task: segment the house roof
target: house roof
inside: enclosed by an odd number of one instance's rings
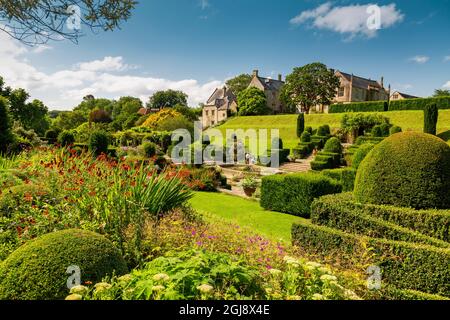
[[[223,88],[217,88],[208,100],[205,106],[214,106],[218,108],[220,110],[228,110],[230,107],[232,103],[236,101],[236,98],[232,91],[230,90],[226,87],[221,87]]]
[[[407,94],[397,91],[395,91],[391,96],[395,95],[393,94],[398,94],[402,96],[403,98],[408,99],[412,99],[419,98],[419,97]]]
[[[383,86],[377,81],[365,78],[350,74],[339,71],[338,71],[347,81],[351,82],[353,77],[353,86],[359,88],[366,89],[369,87],[373,87],[381,89],[383,89]]]
[[[266,90],[279,91],[281,88],[285,83],[284,81],[276,80],[268,78],[260,77],[259,76],[257,77]]]

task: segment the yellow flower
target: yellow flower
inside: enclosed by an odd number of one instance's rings
[[[132,276],[129,274],[122,276],[117,279],[120,282],[126,283],[132,280]]]
[[[278,275],[282,273],[282,271],[277,269],[270,269],[269,272],[273,275]]]
[[[197,288],[200,292],[205,294],[208,293],[212,292],[214,288],[210,285],[206,284],[203,284],[197,287]]]
[[[317,294],[317,293],[313,295],[312,299],[315,300],[325,300],[325,297],[323,295],[319,294]]]
[[[167,281],[171,278],[166,274],[162,273],[158,274],[157,274],[153,276],[153,280],[156,281]]]
[[[95,291],[97,292],[101,292],[105,290],[110,289],[112,286],[110,284],[106,283],[98,283],[93,287],[95,287]]]
[[[87,287],[80,285],[71,287],[70,294],[76,294],[83,295],[88,292],[89,289]]]
[[[157,285],[152,287],[152,291],[162,291],[166,288],[165,287],[161,285]]]
[[[81,295],[77,294],[72,294],[68,296],[64,299],[66,300],[71,301],[78,301],[83,300],[83,297]]]

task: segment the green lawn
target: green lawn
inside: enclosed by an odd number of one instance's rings
[[[297,115],[278,115],[276,116],[266,116],[238,117],[232,118],[223,125],[217,128],[225,134],[226,129],[242,129],[246,130],[251,128],[258,129],[279,129],[281,137],[286,148],[294,148],[298,143],[298,139],[296,136],[296,127]],[[398,111],[394,112],[386,112],[380,113],[390,119],[393,124],[401,127],[405,131],[411,130],[414,131],[422,131],[424,119],[423,111]],[[316,128],[324,124],[328,124],[333,128],[339,128],[343,114],[315,114],[311,115],[306,115],[306,126],[310,126]],[[450,110],[441,110],[439,115],[438,130],[440,134],[450,130]],[[450,132],[445,136],[450,139]]]
[[[266,211],[260,207],[259,203],[254,201],[248,200],[242,198],[219,193],[203,193],[197,192],[190,202],[193,207],[201,213],[207,213],[206,217],[224,219],[240,225],[238,226],[246,227],[260,234],[277,241],[286,241],[290,242],[291,238],[291,227],[294,222],[308,220],[293,216],[276,212]]]

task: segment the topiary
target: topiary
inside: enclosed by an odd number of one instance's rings
[[[316,135],[318,136],[322,136],[322,137],[326,136],[330,134],[330,127],[327,125],[322,125],[324,126],[320,126],[317,130],[317,131]]]
[[[326,152],[341,154],[342,152],[342,146],[339,139],[335,137],[333,137],[326,142],[324,149],[325,153]]]
[[[302,133],[301,138],[301,142],[303,143],[307,143],[311,142],[311,134],[307,131],[306,131]]]
[[[423,209],[433,208],[444,209],[450,208],[450,147],[440,139],[431,135],[412,132],[406,132],[393,135],[377,145],[361,164],[359,168],[355,185],[355,199],[361,203],[366,203]]]
[[[313,132],[313,128],[310,126],[309,126],[305,128],[305,132],[307,132],[311,134],[312,136]]]
[[[110,141],[109,135],[106,132],[102,131],[96,131],[91,134],[89,141],[89,148],[95,155],[106,154],[107,154]]]
[[[429,134],[436,135],[437,133],[437,124],[439,115],[439,111],[437,105],[435,104],[430,104],[425,107],[424,112],[424,132]]]
[[[62,131],[58,136],[58,142],[61,146],[65,147],[74,144],[75,140],[75,138],[74,134],[70,131]]]
[[[305,117],[304,113],[302,113],[298,116],[297,121],[297,137],[301,137],[305,130]]]
[[[58,131],[53,129],[50,129],[45,132],[45,137],[48,141],[50,144],[54,144],[57,141],[58,137]]]
[[[402,128],[398,126],[394,126],[390,128],[390,135],[394,135],[394,134],[402,132]]]
[[[380,125],[381,133],[383,137],[388,137],[390,135],[390,131],[391,125],[387,123],[384,123]]]
[[[12,253],[0,266],[0,300],[49,300],[62,299],[70,293],[66,285],[71,274],[67,274],[68,267],[79,266],[82,283],[90,282],[95,283],[101,281],[106,275],[122,275],[127,273],[127,267],[124,260],[119,251],[111,242],[101,235],[92,232],[81,230],[66,230],[47,234],[27,243]]]
[[[383,132],[381,126],[382,125],[377,125],[373,127],[371,131],[371,135],[374,137],[381,137],[383,136]]]
[[[366,144],[361,145],[355,153],[352,160],[352,166],[354,169],[358,169],[361,163],[375,146],[376,145],[368,143]]]
[[[142,146],[145,156],[150,158],[156,155],[156,145],[154,143],[150,142],[147,142],[142,145]]]

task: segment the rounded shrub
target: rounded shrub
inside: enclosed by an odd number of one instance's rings
[[[145,156],[150,158],[156,155],[156,153],[157,149],[155,144],[151,142],[145,142],[142,146]]]
[[[368,143],[360,146],[353,156],[352,162],[352,166],[354,169],[358,169],[361,163],[366,157],[373,149],[375,145],[373,144]]]
[[[393,135],[397,133],[401,133],[402,132],[402,128],[398,126],[394,126],[390,128],[390,135]]]
[[[106,132],[102,131],[96,131],[91,134],[89,141],[89,148],[94,154],[99,155],[103,153],[106,154],[108,153],[108,149],[110,141],[110,137],[109,136]]]
[[[384,123],[380,125],[381,133],[383,137],[388,137],[390,135],[390,131],[391,125],[387,123]]]
[[[322,125],[324,126],[320,126],[317,130],[317,131],[316,135],[319,136],[326,136],[330,134],[330,127],[327,125]]]
[[[432,135],[413,132],[394,134],[376,146],[360,165],[355,184],[355,198],[358,202],[383,205],[390,205],[420,209],[436,208],[441,209],[450,209],[450,147],[442,140]]]
[[[313,128],[310,126],[309,126],[305,128],[305,132],[307,132],[311,134],[312,136],[313,132]]]
[[[58,139],[58,131],[57,131],[53,129],[50,129],[45,132],[45,137],[48,141],[48,142],[52,144],[55,143]]]
[[[58,142],[61,146],[65,147],[69,145],[74,144],[75,140],[75,138],[74,134],[70,131],[62,131],[58,136]]]
[[[0,299],[9,300],[51,300],[62,299],[68,295],[67,281],[70,275],[66,273],[69,267],[75,266],[80,267],[81,283],[90,282],[94,283],[99,282],[107,275],[122,275],[127,273],[127,266],[119,251],[111,242],[101,235],[87,231],[71,229],[47,234],[29,242],[12,253],[0,266]]]
[[[383,132],[382,129],[380,125],[375,125],[377,126],[374,126],[371,132],[371,135],[374,137],[381,137],[383,136]]]
[[[341,143],[339,139],[335,137],[333,137],[327,141],[324,147],[324,151],[326,152],[342,154],[342,147]]]
[[[306,131],[302,133],[301,138],[301,142],[303,143],[307,143],[311,142],[311,133],[310,133],[307,131]]]

